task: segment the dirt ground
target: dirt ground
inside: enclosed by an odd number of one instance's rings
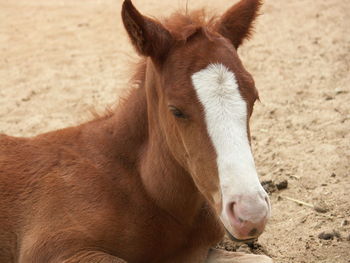
[[[273,184],[285,180],[289,181],[287,189],[274,191],[271,195],[273,214],[265,232],[258,241],[266,251],[276,262],[297,263],[319,262],[336,263],[350,262],[350,92],[350,2],[342,0],[318,0],[278,1],[266,0],[256,26],[256,35],[239,50],[244,64],[255,78],[262,102],[256,105],[252,121],[253,148],[257,166],[262,181],[272,180]],[[116,104],[120,95],[128,87],[127,82],[131,72],[130,62],[138,60],[128,42],[120,18],[121,0],[0,0],[0,132],[20,136],[28,136],[80,123],[91,118],[91,108],[101,111],[108,105]],[[135,5],[146,13],[157,17],[166,15],[178,8],[186,6],[186,0],[134,0]],[[189,9],[205,6],[220,13],[235,1],[227,0],[208,1],[202,0],[189,0]],[[326,208],[327,213],[320,213],[307,206],[301,206],[287,198],[292,198]],[[332,233],[329,240],[320,239],[319,234],[325,231]]]

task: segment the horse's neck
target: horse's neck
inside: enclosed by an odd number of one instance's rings
[[[147,105],[147,96],[150,100],[148,90],[154,88],[149,85],[156,85],[150,77],[141,83],[141,87],[133,91],[115,115],[115,129],[118,142],[118,148],[122,149],[123,153],[137,167],[140,178],[145,189],[149,196],[156,204],[159,207],[181,223],[191,224],[201,208],[204,204],[204,199],[195,186],[191,177],[178,163],[173,157],[160,130],[160,126],[156,119],[152,118],[152,105]]]

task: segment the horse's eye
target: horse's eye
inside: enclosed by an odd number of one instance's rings
[[[174,106],[170,105],[169,108],[169,109],[175,117],[180,118],[186,118],[186,115],[180,110]]]

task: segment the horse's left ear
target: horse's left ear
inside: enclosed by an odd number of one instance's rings
[[[249,38],[252,29],[252,25],[255,19],[258,14],[259,9],[262,4],[261,0],[242,0],[233,6],[223,15],[219,21],[218,26],[218,32],[222,35],[230,40],[236,49],[240,46],[244,39]]]

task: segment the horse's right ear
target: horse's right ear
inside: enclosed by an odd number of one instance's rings
[[[258,14],[259,9],[262,4],[262,0],[240,0],[227,11],[221,18],[218,26],[218,30],[222,35],[230,40],[236,49],[240,46],[244,39],[249,38],[252,30],[252,25],[254,21]]]
[[[149,56],[157,60],[161,60],[165,56],[169,49],[172,44],[172,37],[169,31],[163,27],[160,23],[150,18],[143,16],[134,6],[130,0],[125,0],[122,7],[122,18],[126,31],[127,31],[132,43],[136,49],[139,54],[143,56]]]

